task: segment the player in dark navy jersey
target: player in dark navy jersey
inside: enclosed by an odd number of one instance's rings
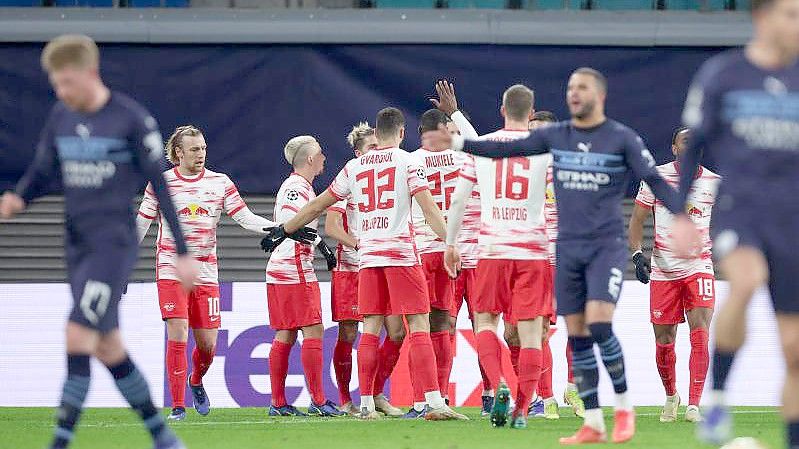
[[[441,133],[436,135],[436,147],[462,149],[475,155],[494,158],[532,155],[553,152],[555,193],[559,208],[559,228],[556,252],[556,294],[559,314],[565,315],[572,349],[575,380],[585,404],[585,423],[574,436],[560,439],[562,444],[596,443],[606,441],[604,421],[597,397],[598,371],[593,349],[594,342],[599,345],[602,359],[613,382],[616,395],[614,442],[628,441],[634,434],[635,426],[634,411],[628,399],[623,354],[610,324],[621,289],[627,256],[624,240],[622,201],[631,172],[645,180],[656,194],[672,212],[680,212],[677,195],[656,172],[654,160],[641,139],[633,130],[604,116],[606,81],[603,75],[594,69],[580,68],[573,73],[568,82],[567,101],[573,119],[534,130],[528,138],[511,142],[467,141]]]
[[[179,261],[176,271],[184,285],[190,287],[197,270],[187,251],[178,220],[158,163],[163,156],[163,145],[156,121],[143,107],[125,95],[108,90],[99,78],[99,53],[96,44],[86,36],[67,35],[56,38],[44,48],[41,65],[47,71],[59,101],[53,108],[42,132],[35,160],[16,187],[15,192],[5,192],[0,203],[0,218],[9,218],[23,210],[28,202],[46,193],[53,180],[60,180],[64,190],[66,233],[65,249],[68,273],[74,304],[67,327],[67,378],[64,384],[52,448],[64,448],[70,444],[90,383],[90,357],[95,356],[109,369],[121,393],[141,418],[153,437],[156,449],[182,449],[182,444],[166,425],[152,401],[146,381],[126,352],[118,327],[118,303],[136,260],[138,243],[132,201],[147,180],[151,183],[173,234]]]
[[[708,441],[720,443],[731,437],[731,418],[724,406],[724,386],[736,352],[744,343],[746,332],[746,309],[755,289],[767,282],[771,294],[787,369],[783,394],[783,415],[787,424],[789,448],[799,449],[799,265],[796,258],[799,248],[796,232],[799,227],[799,80],[799,0],[756,0],[752,2],[754,37],[745,48],[727,51],[708,60],[698,72],[688,94],[683,120],[693,131],[689,147],[685,153],[680,188],[681,197],[685,198],[703,150],[707,164],[714,165],[722,178],[712,222],[716,256],[730,285],[729,297],[716,318],[713,364],[713,391],[710,396],[711,407],[699,429],[699,436]],[[676,228],[674,237],[682,237],[683,252],[693,236]]]

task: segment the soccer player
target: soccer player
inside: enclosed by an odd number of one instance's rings
[[[546,155],[501,159],[471,158],[462,170],[453,196],[447,231],[446,268],[452,277],[457,277],[460,264],[457,241],[466,203],[476,184],[480,190],[481,206],[481,223],[474,313],[477,321],[477,347],[479,360],[497,394],[491,413],[492,426],[505,426],[510,403],[510,391],[501,372],[501,348],[496,333],[500,314],[517,326],[520,340],[519,369],[519,384],[516,405],[511,421],[511,428],[525,428],[527,412],[541,374],[543,321],[554,314],[552,296],[546,278],[548,274],[548,245],[543,212],[546,172],[552,156]],[[505,121],[504,129],[485,135],[481,139],[503,141],[514,141],[528,136],[527,124],[533,114],[534,94],[527,86],[513,85],[504,92],[500,111]]]
[[[350,196],[328,208],[325,229],[327,235],[339,241],[336,252],[338,263],[332,274],[332,285],[331,302],[334,322],[338,322],[338,337],[333,354],[333,364],[341,402],[341,410],[352,415],[359,415],[360,410],[353,404],[349,389],[352,371],[352,353],[353,345],[358,333],[358,324],[363,319],[358,310],[358,275],[359,265],[357,236],[354,231],[358,221],[357,206]],[[402,344],[405,337],[405,328],[401,316],[386,316],[385,322],[386,336],[379,350],[379,366],[374,385],[375,403],[376,410],[392,417],[403,416],[402,411],[391,404],[383,393],[385,382],[390,376],[399,358]],[[378,147],[374,131],[367,122],[361,122],[353,128],[346,138],[356,158]]]
[[[736,353],[746,338],[746,309],[755,289],[767,282],[775,311],[786,367],[782,413],[786,424],[788,448],[799,449],[799,298],[799,274],[795,258],[799,251],[794,233],[799,226],[799,191],[796,179],[799,168],[799,117],[794,111],[799,105],[799,66],[799,0],[753,0],[751,4],[754,35],[745,48],[728,51],[708,60],[698,72],[687,97],[683,120],[691,129],[691,138],[681,164],[680,196],[686,198],[700,159],[700,150],[715,163],[722,178],[713,219],[714,251],[720,267],[729,281],[729,296],[715,317],[715,346],[712,358],[713,391],[709,396],[711,407],[705,413],[700,435],[709,441],[720,442],[730,437],[731,419],[725,407],[724,388]],[[687,253],[688,242],[701,246],[701,239],[685,222],[675,225],[675,246],[681,254]]]
[[[375,132],[379,147],[364,155],[347,163],[327,190],[300,210],[293,218],[271,232],[271,238],[276,242],[281,241],[283,232],[290,233],[313,221],[329,207],[351,195],[358,208],[358,240],[359,263],[358,308],[364,319],[364,329],[358,350],[359,383],[361,390],[361,418],[366,419],[378,419],[374,401],[374,382],[379,365],[378,348],[379,333],[386,315],[404,315],[409,327],[411,373],[422,386],[429,409],[424,417],[430,420],[469,419],[449,409],[440,393],[436,377],[435,358],[429,333],[429,303],[424,275],[418,261],[418,254],[414,243],[411,216],[411,198],[416,200],[424,212],[428,222],[440,238],[445,239],[445,223],[429,192],[422,167],[415,164],[411,155],[399,148],[405,134],[405,120],[400,110],[388,107],[377,114]]]
[[[671,224],[673,216],[653,195],[646,183],[641,184],[630,221],[628,237],[638,280],[645,284],[650,282],[650,316],[656,339],[656,364],[666,392],[666,401],[660,416],[660,422],[672,422],[676,420],[681,400],[676,388],[676,354],[674,348],[678,324],[687,320],[690,328],[691,352],[689,362],[690,383],[689,404],[685,412],[685,420],[698,423],[701,419],[699,405],[709,364],[708,345],[708,333],[715,300],[715,279],[709,233],[711,214],[720,177],[701,165],[695,173],[695,179],[686,210],[703,235],[702,250],[697,257],[686,259],[675,255],[671,238]],[[651,264],[643,257],[642,246],[644,221],[654,212],[655,234]],[[673,186],[678,186],[681,166],[675,161],[657,167],[658,172]],[[673,134],[672,152],[678,159],[686,147],[690,131],[682,126]]]
[[[458,248],[461,255],[461,270],[454,282],[452,307],[450,314],[451,345],[454,349],[456,333],[457,315],[465,302],[474,333],[477,329],[473,313],[473,308],[475,289],[475,275],[477,266],[478,240],[480,225],[480,203],[479,188],[475,186],[466,205],[461,231],[458,240]],[[438,97],[430,100],[436,108],[447,115],[451,119],[446,124],[448,131],[452,134],[456,134],[471,138],[477,138],[478,134],[463,111],[459,110],[454,85],[446,80],[441,80],[436,83],[435,87]],[[490,382],[478,360],[478,365],[483,383],[481,416],[488,416],[494,401],[494,392],[490,386]],[[461,152],[453,152],[461,161],[461,169],[467,159]]]
[[[169,389],[172,396],[172,411],[168,419],[181,420],[186,417],[184,396],[188,376],[186,347],[189,326],[193,331],[196,345],[192,354],[192,375],[189,381],[195,409],[203,416],[210,412],[210,403],[201,380],[213,361],[221,318],[220,314],[216,248],[216,228],[223,212],[229,215],[242,227],[254,232],[263,234],[276,224],[252,213],[239,194],[237,188],[227,175],[205,169],[207,146],[203,133],[194,125],[179,126],[167,141],[166,149],[167,157],[175,167],[163,173],[178,213],[178,218],[186,235],[190,253],[201,265],[198,282],[188,294],[181,286],[174,268],[176,259],[174,238],[167,228],[152,186],[147,186],[136,219],[139,241],[143,239],[153,220],[158,218],[158,229],[156,271],[160,311],[167,329],[166,365]],[[311,242],[316,238],[316,232],[304,236]]]
[[[654,160],[638,135],[628,127],[606,117],[604,113],[607,85],[605,77],[592,68],[578,68],[569,78],[566,96],[572,119],[534,130],[528,138],[511,142],[469,141],[464,145],[462,138],[450,136],[443,128],[431,144],[438,148],[460,148],[479,156],[497,158],[553,153],[555,185],[559,216],[557,246],[556,293],[559,314],[565,316],[573,353],[574,377],[585,405],[584,424],[575,435],[560,440],[562,444],[600,443],[606,440],[605,426],[597,394],[599,375],[593,349],[594,342],[599,346],[603,362],[612,380],[616,397],[615,426],[613,432],[613,442],[625,442],[633,437],[635,430],[635,415],[628,396],[622,349],[612,330],[612,319],[623,281],[623,273],[628,256],[623,240],[624,231],[622,201],[630,171],[642,178],[672,213],[680,213],[681,209],[676,194],[657,173]],[[693,225],[686,216],[680,215],[674,220],[687,228]]]
[[[66,328],[67,370],[51,449],[66,448],[73,439],[90,383],[90,358],[95,357],[108,368],[120,392],[144,423],[154,441],[155,449],[177,449],[185,447],[168,427],[153,403],[147,382],[126,351],[118,327],[119,304],[124,287],[137,258],[136,229],[130,204],[145,180],[150,181],[153,192],[161,204],[164,217],[174,235],[175,253],[175,276],[185,288],[191,287],[197,272],[195,263],[189,255],[178,220],[158,163],[163,156],[163,145],[156,121],[142,106],[124,94],[111,90],[103,84],[99,72],[99,49],[91,38],[81,35],[62,35],[49,42],[42,52],[41,63],[59,100],[52,109],[41,134],[35,159],[13,192],[5,192],[0,203],[0,218],[7,219],[24,210],[27,203],[47,192],[54,179],[59,179],[64,189],[66,234],[65,249],[68,277],[74,302]]]
[[[325,416],[340,416],[345,414],[326,398],[323,385],[323,349],[322,340],[324,333],[321,312],[321,296],[313,264],[313,244],[305,244],[294,241],[287,241],[274,248],[268,262],[266,270],[267,296],[270,325],[276,332],[270,351],[269,362],[272,401],[268,416],[306,416],[287,401],[285,395],[285,382],[288,372],[290,351],[297,338],[298,331],[302,331],[303,339],[301,350],[301,358],[307,386],[311,396],[311,404],[308,408],[308,415]],[[274,219],[282,223],[294,217],[302,208],[316,197],[312,184],[313,179],[324,171],[325,157],[321,147],[313,136],[297,136],[288,141],[284,149],[284,157],[294,170],[278,191],[274,211]],[[318,223],[314,220],[310,227],[315,229]]]

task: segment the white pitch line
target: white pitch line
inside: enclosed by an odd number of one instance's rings
[[[338,424],[344,422],[368,422],[355,419],[327,418],[290,418],[286,419],[258,420],[226,421],[193,421],[173,423],[174,427],[191,426],[243,425],[287,425],[329,423],[333,423]],[[97,424],[79,424],[79,427],[137,427],[143,425],[140,423],[101,423]],[[778,414],[779,410],[735,410],[730,413],[738,415]],[[660,413],[640,413],[636,416],[651,417],[660,416]],[[406,420],[387,418],[381,422],[400,421],[404,422]],[[475,422],[481,422],[482,420],[476,418]]]

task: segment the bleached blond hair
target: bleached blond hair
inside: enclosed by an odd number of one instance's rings
[[[363,143],[365,138],[369,136],[374,135],[375,131],[368,123],[367,121],[361,122],[354,126],[347,136],[347,141],[353,150],[361,151]]]
[[[184,125],[176,128],[172,135],[170,136],[165,145],[165,150],[167,158],[173,165],[179,165],[180,161],[177,154],[177,148],[181,148],[183,136],[194,136],[203,135],[201,130],[193,125]]]
[[[61,35],[48,42],[42,52],[40,61],[43,69],[48,73],[62,69],[68,66],[83,68],[99,67],[99,50],[97,45],[94,40],[85,35]]]
[[[297,136],[289,140],[284,147],[284,155],[287,162],[293,166],[299,161],[304,160],[311,148],[317,141],[313,136],[305,135]]]

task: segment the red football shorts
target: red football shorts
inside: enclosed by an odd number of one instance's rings
[[[291,330],[322,323],[321,302],[321,296],[318,282],[308,282],[310,283],[286,284],[267,284],[267,296],[270,325],[274,330]]]
[[[430,307],[426,279],[420,265],[415,266],[393,267],[377,267],[363,268],[359,271],[358,280],[358,301],[359,310],[362,315],[404,315],[429,313]]]
[[[352,271],[334,271],[332,274],[331,299],[332,313],[332,318],[334,322],[349,321],[362,321],[362,317],[359,313],[358,304],[358,272]]]
[[[156,281],[160,308],[163,320],[175,318],[188,319],[189,326],[194,329],[210,329],[219,328],[221,323],[219,285],[195,285],[190,292],[186,292],[179,281],[175,280],[165,279]]]
[[[652,324],[671,325],[685,322],[685,311],[700,307],[713,309],[715,302],[715,278],[713,274],[699,273],[681,279],[664,281],[652,280],[650,284],[650,316]]]
[[[472,318],[474,306],[473,305],[475,295],[476,279],[476,268],[462,269],[458,276],[454,281],[453,305],[449,315],[456,318],[465,300],[470,319]]]
[[[474,311],[483,313],[504,314],[506,320],[514,324],[521,320],[531,320],[541,316],[549,319],[554,313],[551,289],[547,282],[550,263],[546,260],[517,260],[483,259],[478,262],[476,297]]]
[[[444,266],[444,252],[439,252],[435,253],[421,254],[421,263],[427,283],[427,287],[431,308],[437,310],[450,311],[452,307],[453,297],[453,281],[449,276]]]

